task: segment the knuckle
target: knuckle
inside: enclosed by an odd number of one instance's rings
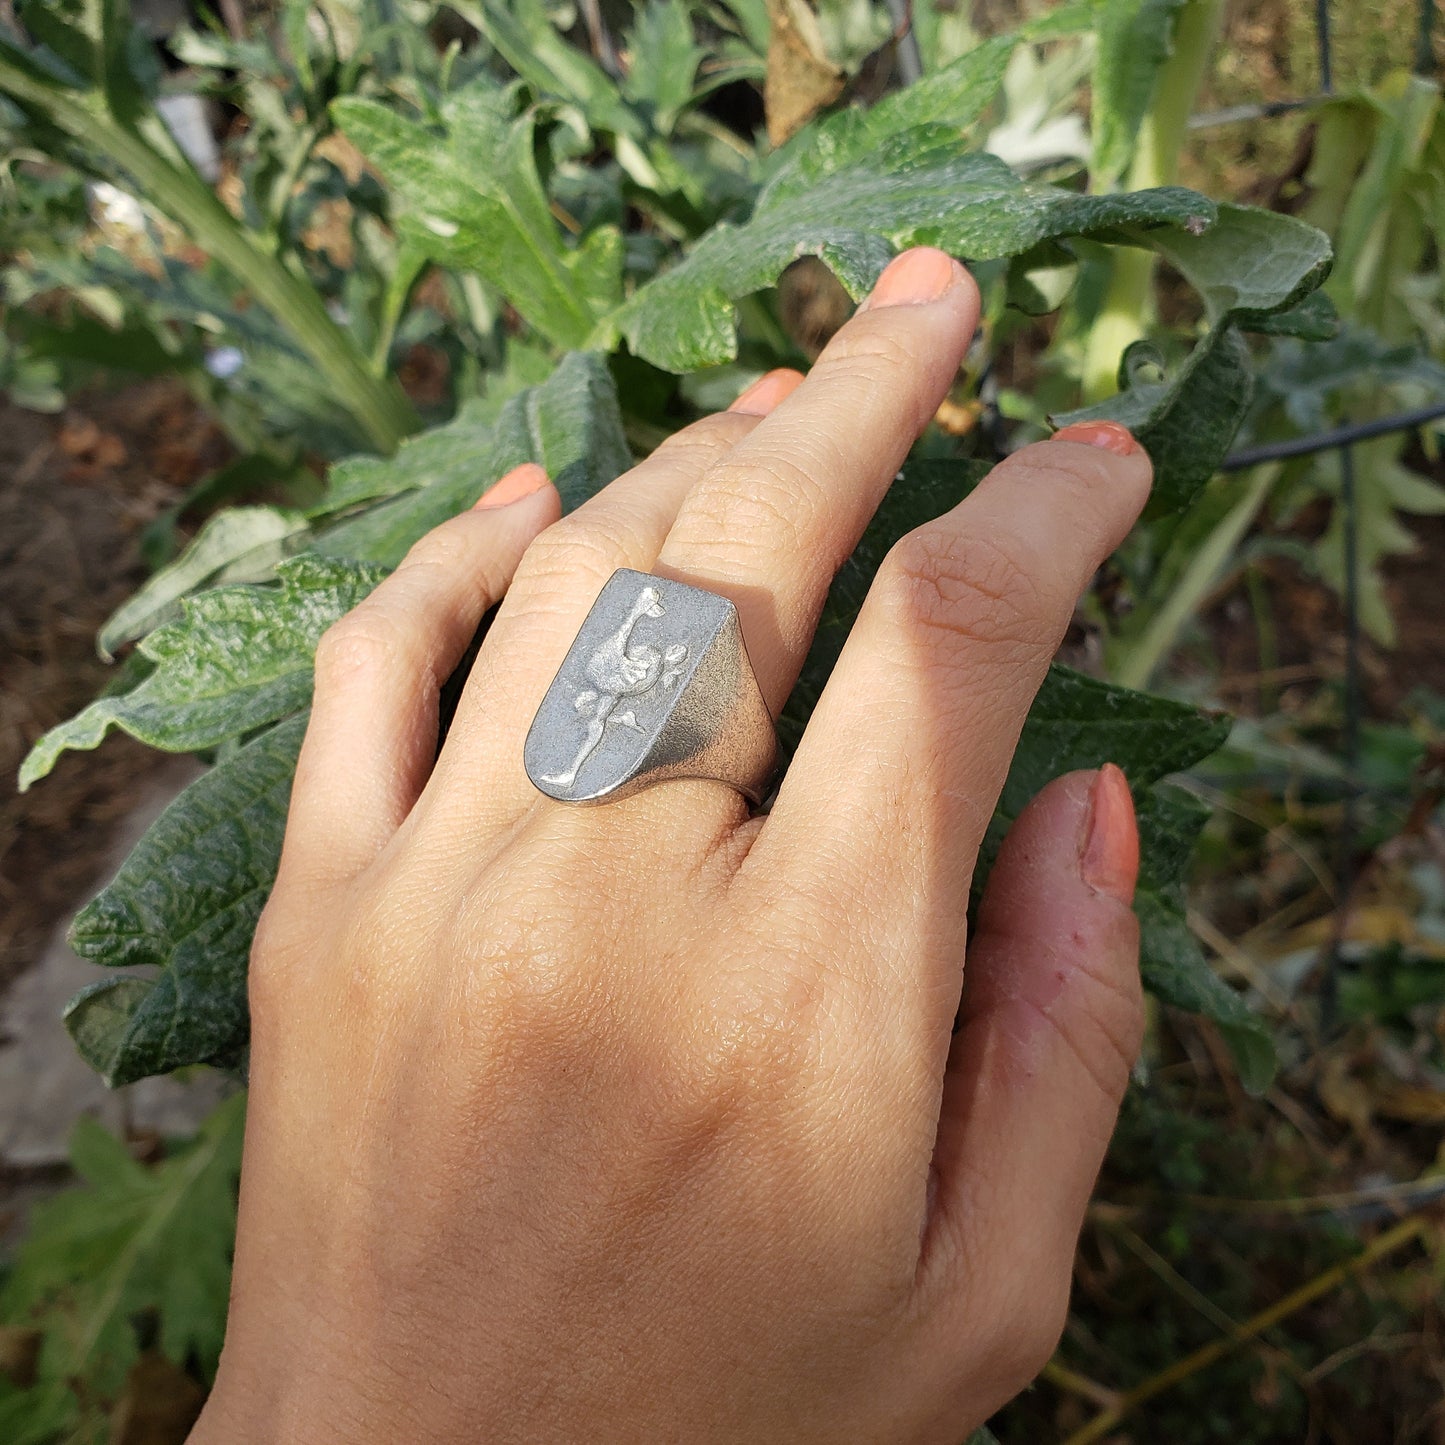
[[[288,992],[286,981],[289,973],[285,965],[289,949],[288,930],[282,920],[282,907],[275,893],[262,911],[257,923],[250,948],[247,981],[248,1001],[252,1017],[263,1022],[275,1016],[278,1010],[284,1008]]]
[[[406,649],[400,627],[379,604],[364,603],[326,629],[318,643],[315,656],[315,670],[319,688],[334,686],[355,675],[372,675],[390,670],[404,659]]]
[[[826,489],[816,477],[814,463],[799,461],[780,451],[765,457],[724,460],[710,471],[694,495],[693,508],[733,546],[756,540],[770,552],[784,548],[801,557],[810,554],[817,517],[826,510]]]
[[[747,436],[756,426],[758,419],[741,413],[721,412],[703,418],[666,438],[652,453],[650,458],[688,466],[706,466],[720,452],[725,452]]]
[[[940,634],[946,641],[1002,645],[1025,650],[1027,655],[1054,649],[1048,623],[1051,610],[1043,594],[1039,569],[1018,539],[1003,540],[983,534],[968,535],[942,526],[925,526],[902,538],[886,557],[875,584],[882,606],[907,628]]]
[[[560,590],[572,596],[576,591],[579,577],[594,576],[604,581],[618,567],[627,565],[632,543],[624,528],[604,513],[590,512],[584,507],[548,527],[534,539],[524,554],[518,570],[517,585],[542,591]]]
[[[1116,494],[1122,459],[1109,452],[1093,446],[1057,444],[1051,441],[1041,441],[1023,447],[1006,458],[994,469],[993,477],[1005,479],[1010,486],[1025,487],[1047,485],[1057,490],[1062,487],[1081,501],[1088,499],[1101,500]]]
[[[436,570],[455,575],[473,566],[477,558],[476,534],[466,523],[473,520],[472,514],[465,513],[451,521],[433,529],[411,546],[398,569],[398,573],[413,569]]]
[[[1001,1316],[991,1344],[986,1372],[1002,1386],[1010,1397],[1023,1389],[1041,1373],[1054,1355],[1067,1323],[1069,1291],[1067,1277],[1061,1281],[1051,1278],[1045,1281],[1035,1281],[1031,1298],[1016,1301],[1013,1308]]]
[[[919,369],[919,359],[915,349],[909,346],[891,323],[892,318],[884,313],[866,313],[855,325],[843,327],[813,370],[829,375],[836,370],[844,372],[853,384],[896,385],[899,379],[908,377]]]

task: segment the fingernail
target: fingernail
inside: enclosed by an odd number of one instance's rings
[[[1090,796],[1090,821],[1081,859],[1081,874],[1085,884],[1126,904],[1132,902],[1139,869],[1140,855],[1137,823],[1132,795],[1125,774],[1114,764],[1106,764],[1098,772]]]
[[[789,368],[780,368],[767,373],[743,391],[728,408],[729,413],[765,416],[778,406],[803,380],[801,373]]]
[[[892,260],[880,275],[864,306],[871,309],[900,305],[923,304],[937,301],[966,274],[961,266],[943,251],[930,247],[917,247],[904,252]]]
[[[519,500],[540,490],[549,481],[545,469],[537,463],[529,462],[518,466],[498,480],[474,505],[475,510],[500,507]]]
[[[1110,421],[1093,421],[1075,423],[1064,427],[1055,433],[1052,440],[1065,440],[1092,446],[1106,450],[1120,456],[1130,456],[1140,449],[1139,444],[1130,431],[1121,424]]]

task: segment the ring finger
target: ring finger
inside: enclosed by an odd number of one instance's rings
[[[418,811],[419,817],[441,810],[467,818],[469,829],[510,820],[537,797],[522,767],[522,742],[534,712],[601,587],[618,567],[650,570],[687,493],[710,466],[745,439],[803,380],[799,373],[785,369],[768,373],[739,397],[727,412],[709,416],[674,435],[642,462],[543,533],[527,551],[469,678],[446,744]]]

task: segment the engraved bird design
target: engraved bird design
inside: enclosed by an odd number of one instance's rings
[[[584,672],[594,687],[580,692],[573,702],[579,712],[591,711],[586,736],[571,766],[562,773],[543,775],[542,781],[566,788],[574,785],[580,769],[601,742],[609,721],[642,732],[632,712],[614,713],[622,698],[643,695],[660,681],[669,685],[679,674],[688,649],[677,643],[662,650],[645,643],[632,644],[632,632],[642,618],[659,618],[666,615],[658,588],[645,586],[622,623],[600,645],[589,660]]]

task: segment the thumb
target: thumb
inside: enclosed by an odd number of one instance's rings
[[[1016,1359],[995,1362],[1014,1393],[1048,1361],[1064,1323],[1073,1256],[1086,1207],[1141,1040],[1144,1019],[1138,967],[1138,928],[1131,907],[1140,851],[1132,798],[1124,774],[1112,765],[1055,779],[1022,813],[1005,841],[982,898],[976,935],[968,947],[960,1029],[953,1039],[945,1080],[935,1157],[933,1234],[945,1292],[975,1319],[980,1308],[1006,1320],[1026,1301],[1029,1319],[1001,1337]]]

